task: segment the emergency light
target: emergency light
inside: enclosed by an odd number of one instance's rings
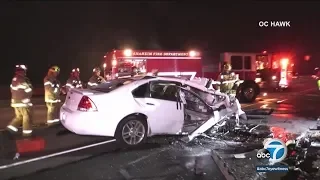
[[[124,52],[124,56],[130,57],[131,55],[132,57],[132,50],[131,49],[128,49],[124,50],[123,54]]]
[[[116,66],[117,65],[117,61],[116,60],[112,60],[112,66]]]
[[[189,55],[190,57],[194,57],[198,55],[198,53],[197,52],[192,50],[193,51],[189,51]]]
[[[282,59],[281,58],[281,62],[282,68],[286,68],[289,62],[290,61],[286,58]]]

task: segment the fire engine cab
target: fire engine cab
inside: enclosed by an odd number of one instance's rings
[[[224,64],[227,63],[231,64],[233,73],[235,72],[243,82],[237,89],[237,96],[241,101],[250,102],[254,101],[260,93],[261,89],[279,89],[288,88],[292,78],[294,64],[291,62],[290,57],[279,54],[269,54],[265,52],[261,53],[253,53],[231,52],[225,52],[220,54],[220,58],[219,63],[214,64],[203,67],[203,73],[204,77],[215,79],[217,78],[222,69]]]
[[[162,51],[140,50],[124,49],[126,50],[114,50],[108,53],[104,57],[104,63],[105,72],[110,75],[112,79],[116,78],[127,77],[148,72],[150,72],[155,69],[159,70],[158,75],[161,76],[189,76],[190,79],[196,76],[196,74],[201,77],[202,73],[202,69],[201,56],[199,52],[193,51],[183,52],[185,51]]]
[[[292,79],[293,68],[294,64],[291,61],[289,57],[279,54],[267,54],[266,52],[262,53],[233,53],[227,52],[229,53],[222,53],[221,56],[223,62],[231,63],[233,71],[237,74],[239,74],[239,78],[245,80],[254,80],[258,84],[260,88],[272,88],[276,89],[283,88],[288,88],[290,83]]]

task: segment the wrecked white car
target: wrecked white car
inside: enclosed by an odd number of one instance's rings
[[[93,89],[73,89],[68,92],[66,100],[60,111],[60,116],[61,122],[65,128],[77,134],[84,135],[94,135],[115,137],[118,143],[128,146],[135,146],[144,142],[146,138],[155,135],[174,135],[179,134],[187,136],[189,141],[207,131],[216,124],[220,123],[227,118],[233,116],[237,118],[246,115],[240,108],[239,102],[234,98],[230,99],[228,95],[222,94],[217,94],[213,91],[206,88],[206,87],[191,81],[177,78],[155,77],[146,76],[144,77],[114,80],[99,85]]]

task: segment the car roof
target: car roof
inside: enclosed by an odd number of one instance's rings
[[[180,78],[170,77],[161,77],[151,76],[147,76],[143,78],[140,78],[142,79],[135,81],[137,82],[133,84],[140,85],[141,85],[148,82],[153,81],[159,81],[157,80],[165,81],[178,82],[182,84],[182,85],[186,85],[191,86],[195,88],[199,89],[203,91],[205,91],[208,89],[203,86],[189,80],[184,79]]]
[[[134,82],[124,85],[123,88],[134,89],[139,86],[152,81],[168,81],[182,83],[180,84],[190,86],[192,87],[203,91],[207,91],[207,88],[203,86],[189,80],[184,79],[177,77],[168,77],[150,76],[139,76],[137,77],[125,78],[122,80],[119,81],[124,81],[129,80],[127,81],[133,80]],[[122,89],[121,87],[120,89]]]

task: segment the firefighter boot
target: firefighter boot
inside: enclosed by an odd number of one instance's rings
[[[21,109],[23,108],[15,107],[14,110],[15,116],[8,126],[7,125],[7,130],[10,132],[14,134],[17,134],[18,132],[18,127],[20,126],[23,119],[23,115]]]
[[[22,135],[25,137],[30,137],[32,134],[32,128],[31,117],[32,119],[31,114],[31,109],[29,108],[23,108],[22,111],[23,118],[22,125]]]
[[[58,103],[47,103],[47,124],[50,125],[54,124],[55,123],[59,122],[59,107]]]

